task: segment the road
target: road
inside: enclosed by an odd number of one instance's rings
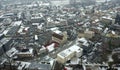
[[[69,41],[65,44],[64,45],[57,48],[55,48],[57,49],[53,51],[45,54],[39,57],[35,58],[32,60],[29,61],[32,62],[39,62],[45,60],[45,57],[48,56],[54,59],[56,58],[58,53],[70,47],[76,43],[76,39],[72,41]]]

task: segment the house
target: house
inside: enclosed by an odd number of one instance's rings
[[[54,30],[56,31],[53,31],[52,37],[52,41],[56,42],[60,44],[64,44],[67,40],[67,32],[65,32],[67,31],[63,32],[59,30]]]
[[[51,52],[55,50],[55,48],[59,47],[59,43],[53,41],[43,46],[48,52]]]
[[[31,63],[29,62],[25,62],[17,61],[17,63],[19,63],[17,70],[24,70],[28,68]]]
[[[78,30],[78,37],[80,38],[84,37],[88,39],[93,38],[91,37],[95,36],[95,32],[90,30],[86,30],[86,31],[82,29]]]
[[[108,16],[104,16],[101,18],[101,22],[107,24],[114,24],[115,23],[115,19],[112,19],[110,16],[106,17]]]
[[[88,39],[93,37],[95,34],[95,32],[91,31],[85,31],[84,34],[85,34],[85,38],[89,38]]]
[[[47,52],[46,48],[43,46],[41,46],[43,47],[39,49],[38,54],[41,54]]]
[[[79,38],[84,37],[84,29],[83,31],[82,29],[78,31],[78,36]]]
[[[47,52],[53,52],[51,51],[55,50],[55,43],[53,43],[47,46],[46,45],[46,49],[49,51]]]
[[[87,46],[88,48],[89,44],[86,38],[82,37],[83,38],[78,38],[76,42],[77,42],[77,45],[82,46]]]
[[[120,63],[120,48],[117,48],[113,50],[112,54],[112,58],[114,61],[114,63]]]
[[[13,47],[14,48],[12,48],[8,51],[6,52],[7,56],[11,57],[15,55],[18,51],[17,49]]]
[[[16,21],[12,23],[12,26],[18,26],[22,25],[22,21]]]

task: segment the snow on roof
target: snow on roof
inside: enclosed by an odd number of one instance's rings
[[[107,33],[108,29],[109,28],[105,28],[104,33]]]
[[[29,31],[27,30],[31,27],[25,27],[24,30],[27,31]]]
[[[19,51],[14,48],[11,48],[6,54],[10,57],[11,57],[17,53]]]
[[[38,27],[40,23],[32,23],[32,25],[37,25]]]
[[[54,28],[49,29],[52,31],[54,31],[60,29],[58,27],[54,27]]]
[[[56,34],[60,34],[63,33],[59,30],[54,30],[56,31],[52,31],[55,32]]]
[[[62,30],[61,32],[58,27],[53,27],[55,28],[51,28],[50,30],[57,34],[62,34]]]
[[[54,49],[55,43],[52,43],[52,44],[46,47],[49,52],[53,51]]]
[[[44,24],[45,23],[42,23],[36,28],[41,29],[42,29],[42,28]]]
[[[15,21],[13,24],[13,26],[20,26],[22,23],[22,21]]]
[[[22,70],[24,68],[28,68],[31,63],[27,62],[20,62],[20,65],[18,66],[18,70]],[[19,62],[19,61],[18,60],[18,62]]]
[[[7,34],[9,30],[5,30],[3,33],[5,36]]]
[[[18,33],[21,33],[23,31],[24,27],[22,25],[18,31]]]
[[[35,35],[35,40],[38,40],[38,35]]]
[[[113,18],[104,16],[101,18],[112,20],[112,19]]]
[[[86,42],[88,41],[84,38],[79,38],[78,41],[80,41],[84,43],[85,42]]]
[[[111,31],[113,35],[114,34],[115,35],[116,34],[115,31]]]
[[[99,19],[96,19],[95,22],[99,22]]]

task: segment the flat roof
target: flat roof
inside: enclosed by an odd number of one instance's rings
[[[57,54],[59,56],[62,58],[64,58],[70,55],[71,54],[82,50],[79,46],[75,45],[74,45],[69,48]]]

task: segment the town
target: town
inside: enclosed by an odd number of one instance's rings
[[[120,70],[120,0],[0,0],[0,70]]]

